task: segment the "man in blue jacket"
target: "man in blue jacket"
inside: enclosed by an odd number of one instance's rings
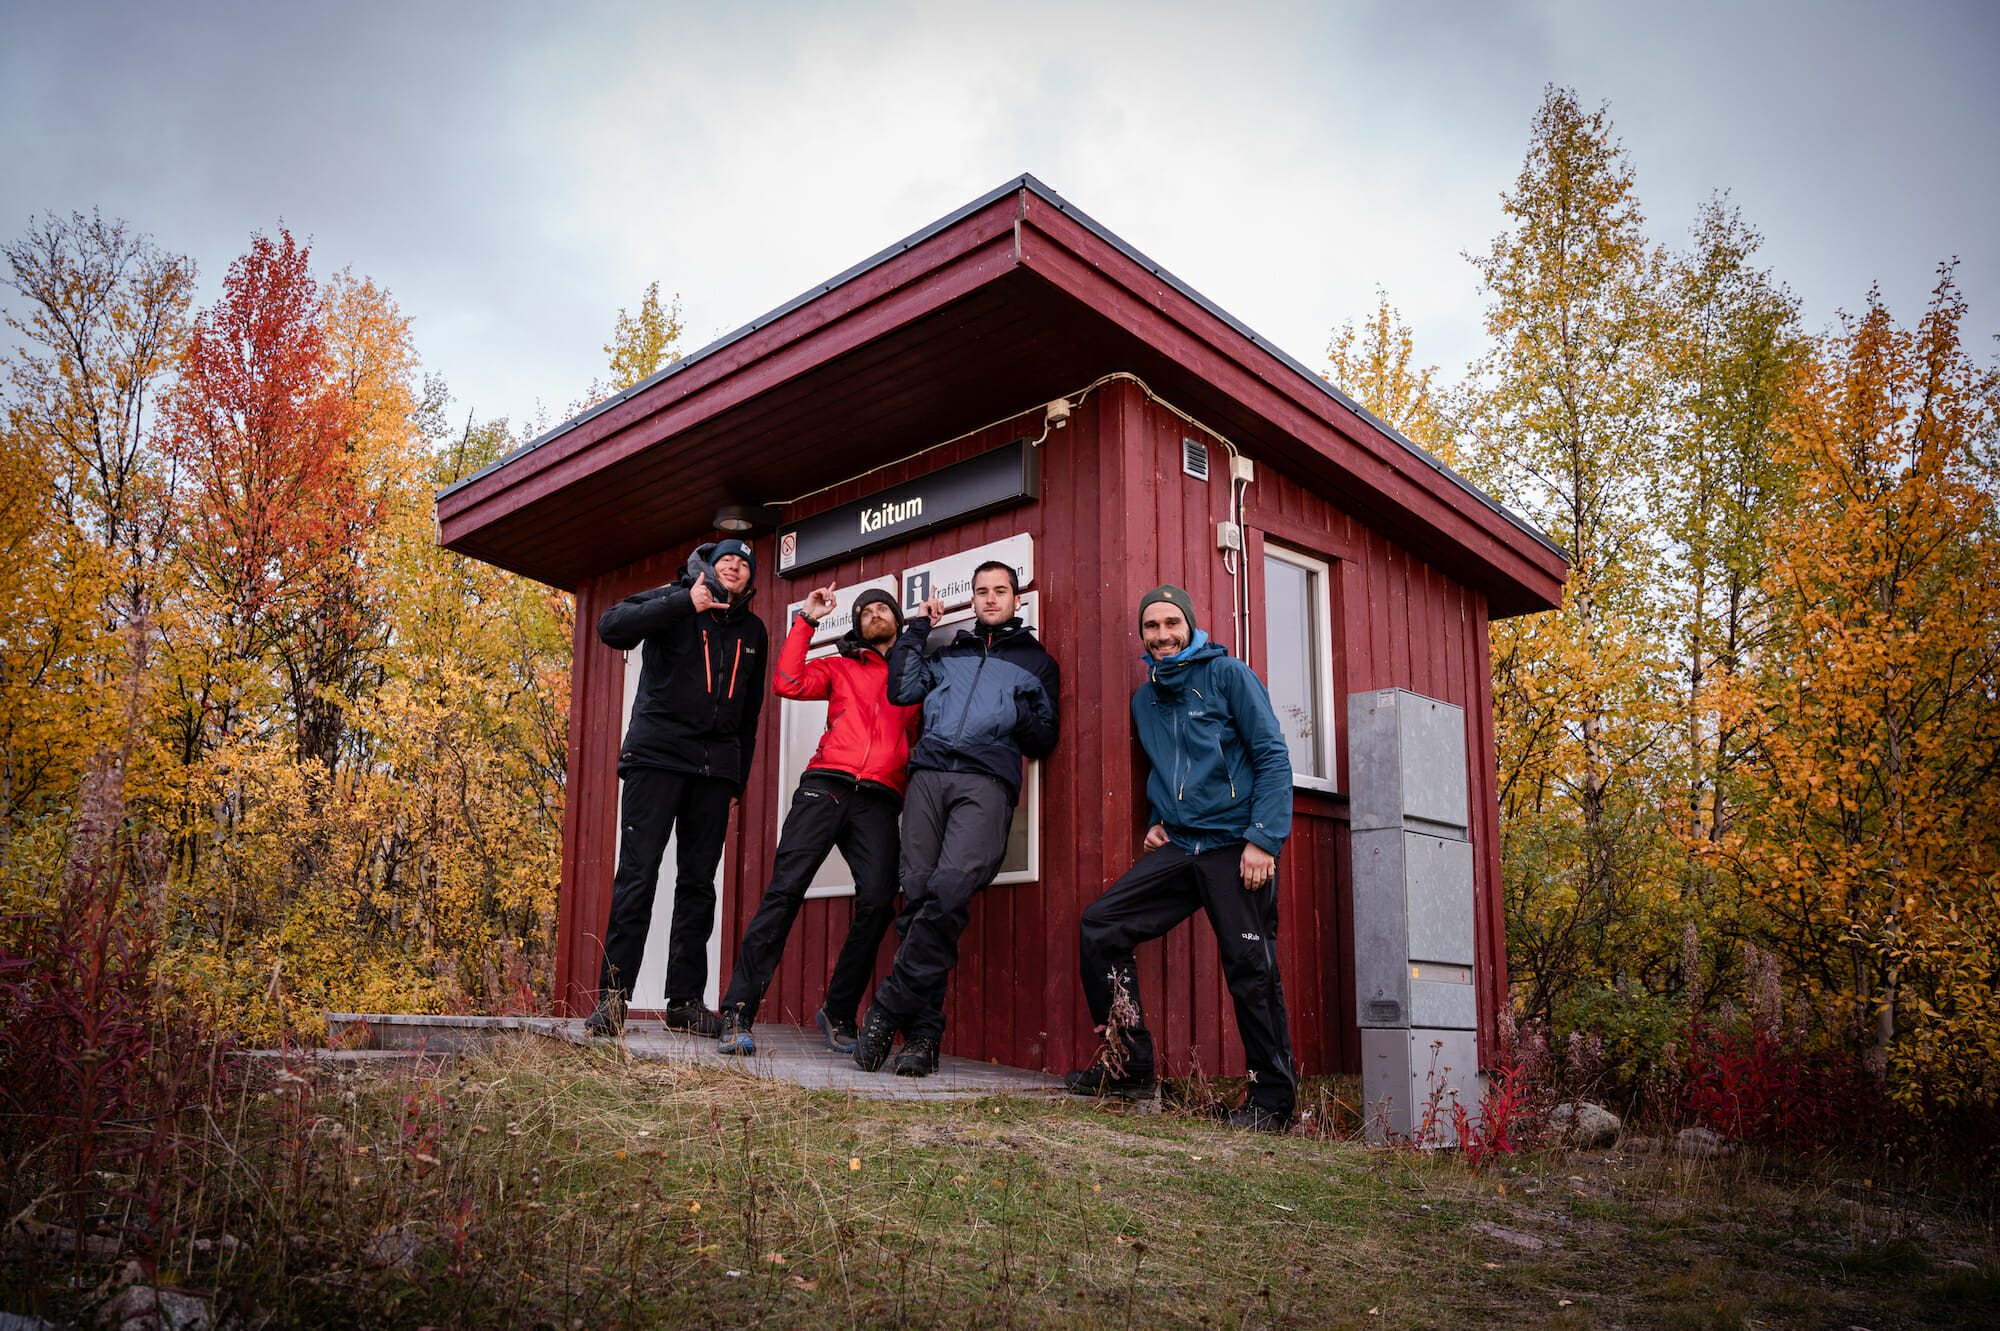
[[[641,670],[630,721],[619,755],[621,839],[606,930],[598,1007],[585,1022],[593,1035],[618,1036],[642,959],[667,840],[677,839],[677,871],[665,982],[667,1027],[713,1038],[721,1033],[722,1017],[702,1004],[707,981],[707,946],[716,907],[715,872],[722,854],[730,807],[740,795],[750,770],[765,690],[769,638],[764,624],[750,609],[755,571],[754,552],[743,540],[728,539],[696,549],[675,585],[638,592],[606,610],[597,624],[600,641],[620,651],[643,646]]]
[[[936,1070],[944,1023],[943,1005],[973,896],[993,879],[1005,856],[1025,758],[1043,758],[1057,745],[1060,676],[1055,662],[1016,615],[1019,599],[1015,569],[991,560],[974,571],[972,594],[975,624],[934,655],[927,655],[929,633],[945,609],[934,595],[898,637],[888,661],[888,697],[891,704],[923,706],[923,734],[910,753],[910,782],[903,813],[900,881],[907,905],[896,924],[903,940],[859,1030],[852,1058],[866,1072],[879,1070],[899,1029],[906,1042],[892,1069],[900,1075],[925,1076]]]
[[[1139,1003],[1134,947],[1163,935],[1200,908],[1213,926],[1249,1070],[1249,1097],[1229,1118],[1237,1126],[1281,1132],[1291,1119],[1297,1086],[1277,961],[1276,858],[1290,829],[1292,773],[1287,745],[1263,684],[1251,670],[1199,630],[1190,597],[1179,587],[1165,584],[1142,595],[1139,617],[1150,673],[1131,701],[1134,725],[1152,768],[1146,785],[1151,818],[1142,857],[1084,912],[1080,925],[1082,981],[1091,1014],[1106,1042],[1095,1064],[1065,1077],[1073,1095],[1149,1097],[1156,1086],[1155,1049]]]

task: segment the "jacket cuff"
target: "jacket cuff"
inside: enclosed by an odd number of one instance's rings
[[[1245,830],[1245,839],[1275,857],[1281,853],[1284,839],[1272,836],[1262,828],[1250,828]]]

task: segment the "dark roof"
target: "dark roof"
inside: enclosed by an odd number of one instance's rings
[[[1024,173],[729,333],[684,356],[636,384],[617,393],[439,492],[439,500],[505,467],[671,377],[683,372],[815,299],[842,286],[1017,191],[1026,190],[1043,199],[1294,371],[1303,381],[1332,398],[1495,513],[1551,551],[1563,555],[1559,546],[1536,528],[1337,387],[1264,338],[1033,176]]]
[[[720,504],[791,503],[986,426],[1017,419],[1112,375],[1134,376],[1179,409],[1446,573],[1485,592],[1494,618],[1559,605],[1566,561],[1546,537],[1031,177],[1019,177],[587,411],[438,494],[439,539],[449,548],[567,589],[702,534]]]

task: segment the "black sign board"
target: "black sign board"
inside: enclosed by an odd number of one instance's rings
[[[922,532],[1039,498],[1039,453],[1031,440],[1024,438],[780,529],[778,534],[779,574],[789,580],[863,551],[904,541]]]

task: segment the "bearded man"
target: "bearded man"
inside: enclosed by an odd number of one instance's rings
[[[882,940],[894,917],[899,847],[898,823],[907,782],[908,753],[920,727],[921,709],[889,702],[886,654],[903,627],[896,599],[879,589],[864,590],[852,601],[850,629],[839,641],[836,655],[808,661],[807,653],[820,620],[837,608],[832,586],[813,590],[793,621],[777,661],[775,691],[783,699],[829,702],[826,728],[794,794],[775,857],[772,878],[745,932],[723,1005],[719,1052],[744,1056],[755,1052],[753,1023],[813,877],[836,845],[855,878],[854,914],[815,1020],[831,1051],[850,1054],[856,1041],[856,1010]]]

